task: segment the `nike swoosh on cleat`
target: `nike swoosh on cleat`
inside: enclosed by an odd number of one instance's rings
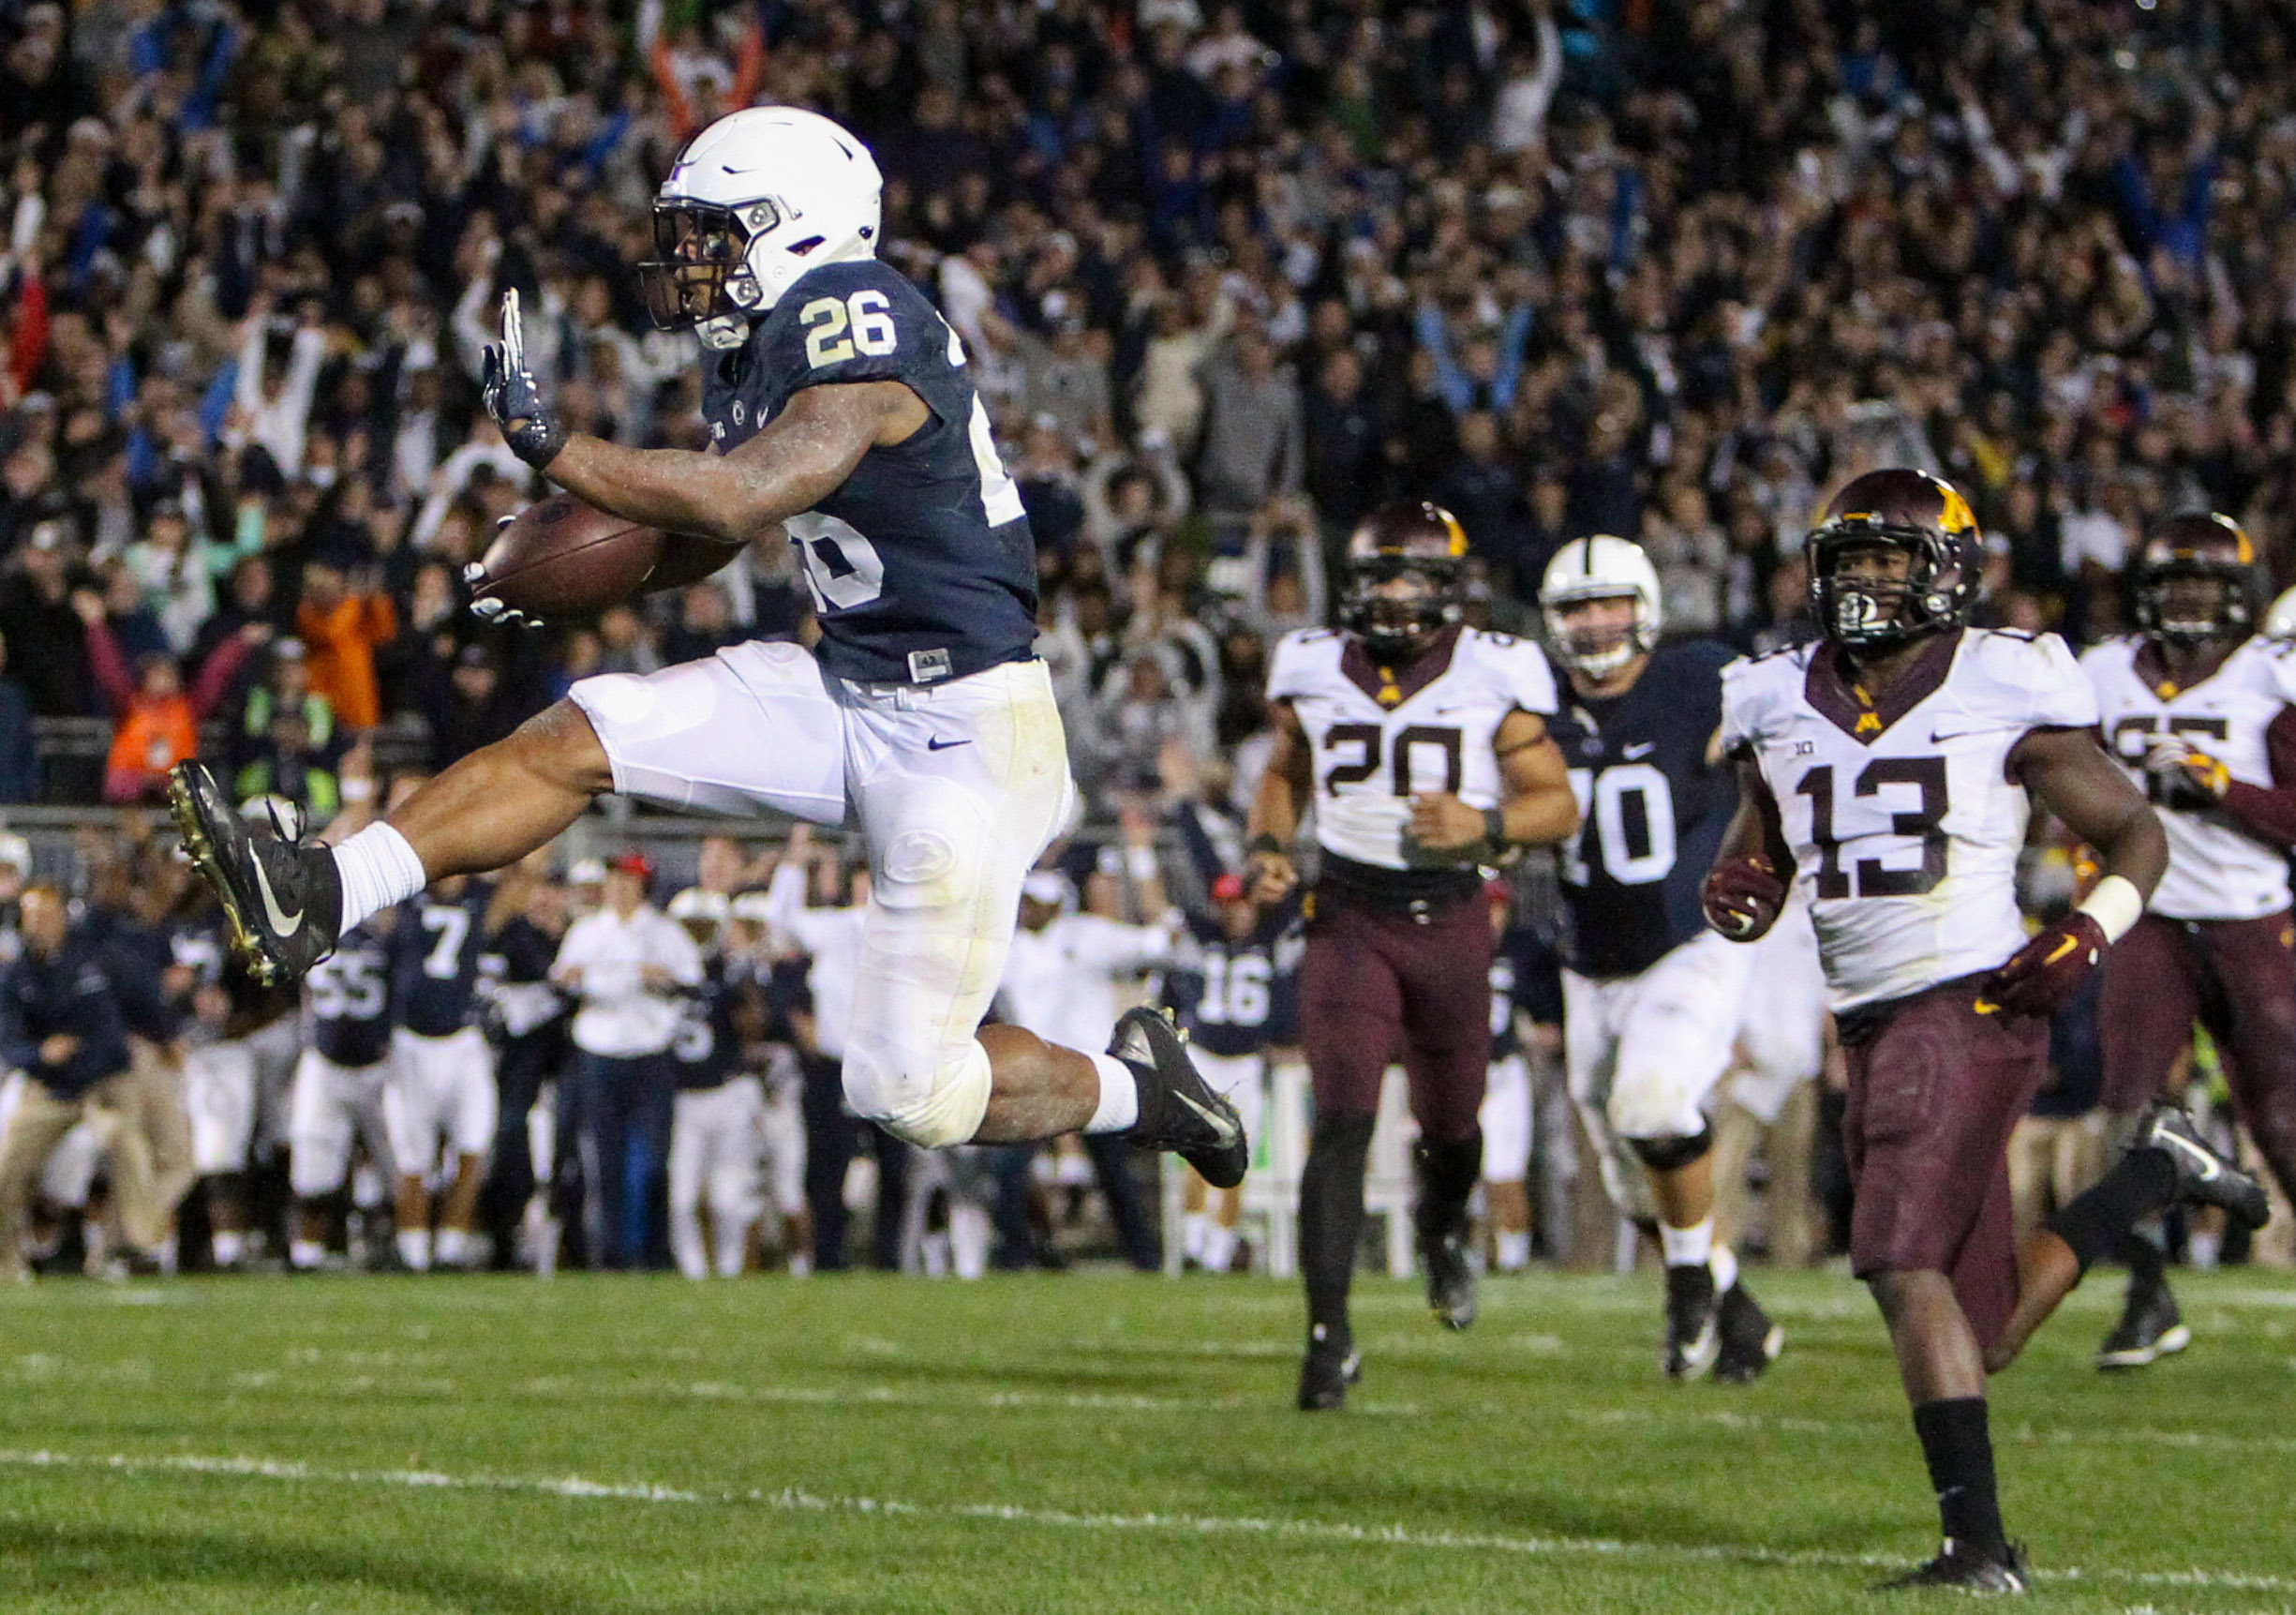
[[[267,919],[276,934],[283,937],[294,935],[300,929],[305,918],[305,911],[300,910],[291,917],[281,908],[270,885],[260,859],[253,859],[251,862]]]
[[[2171,1132],[2158,1135],[2157,1144],[2170,1147],[2187,1157],[2199,1162],[2200,1179],[2203,1183],[2213,1181],[2221,1174],[2223,1169],[2219,1160],[2210,1152],[2198,1148]]]
[[[1240,1136],[1240,1129],[1236,1123],[1201,1104],[1184,1093],[1174,1090],[1172,1097],[1187,1107],[1215,1131],[1218,1146],[1225,1148],[1236,1143]]]

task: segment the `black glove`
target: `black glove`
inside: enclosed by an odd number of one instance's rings
[[[537,470],[544,470],[563,447],[567,433],[550,413],[526,364],[518,292],[514,287],[503,294],[500,341],[488,344],[484,351],[482,395],[485,407],[502,430],[506,442],[521,460]]]

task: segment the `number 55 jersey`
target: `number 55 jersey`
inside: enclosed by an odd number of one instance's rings
[[[2011,750],[2031,730],[2095,726],[2099,710],[2090,681],[2057,636],[1967,628],[1936,636],[1896,686],[1875,698],[1831,642],[1801,646],[1730,665],[1723,674],[1722,750],[1754,759],[1774,799],[1812,916],[1835,1009],[1883,1002],[1997,966],[2026,940],[2015,897],[2015,869],[2029,817],[2029,798],[2008,765]]]

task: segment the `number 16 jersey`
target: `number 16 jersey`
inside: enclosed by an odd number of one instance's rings
[[[1969,629],[1937,636],[1896,686],[1871,701],[1831,643],[1807,645],[1733,664],[1723,674],[1722,749],[1755,760],[1776,802],[1811,911],[1836,1009],[1899,998],[1944,981],[1997,967],[2026,940],[2015,896],[2015,871],[2029,815],[2028,795],[2008,770],[2009,752],[2033,729],[2095,726],[2098,711],[2093,689],[2063,642],[2055,636]]]

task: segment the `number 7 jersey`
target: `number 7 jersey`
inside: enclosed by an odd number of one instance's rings
[[[1722,749],[1755,760],[1775,800],[1811,913],[1835,1009],[1886,1001],[1998,966],[2026,940],[2015,893],[2015,872],[2030,813],[2027,793],[2009,774],[2008,754],[2035,728],[2095,727],[2098,706],[2088,680],[2058,636],[1967,628],[1937,636],[1903,678],[1876,703],[1867,700],[1831,643],[1807,645],[1733,664],[1723,674]]]

